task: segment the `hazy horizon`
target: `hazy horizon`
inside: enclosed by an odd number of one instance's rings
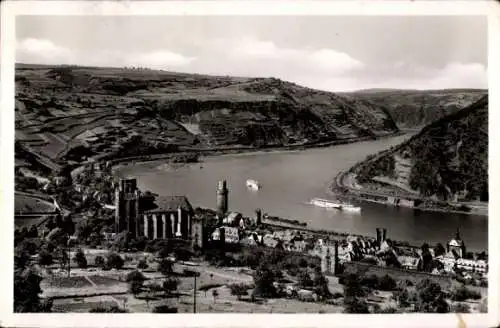
[[[137,66],[170,72],[207,75],[245,77],[275,77],[307,87],[336,92],[377,89],[419,90],[468,89],[488,89],[487,76],[487,22],[485,17],[475,16],[280,16],[24,16],[18,16],[16,23],[16,62],[30,64],[71,65],[101,67],[128,67]]]

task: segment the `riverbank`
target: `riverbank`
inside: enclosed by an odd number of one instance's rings
[[[374,137],[349,138],[324,142],[314,143],[299,144],[282,146],[250,147],[243,146],[239,147],[200,148],[184,147],[179,148],[180,151],[176,153],[145,155],[122,158],[112,158],[110,154],[110,158],[101,158],[98,160],[109,162],[113,168],[125,165],[133,165],[172,158],[172,156],[185,155],[196,153],[203,157],[212,156],[219,156],[259,154],[280,152],[297,151],[315,148],[322,148],[353,143],[374,140],[380,140],[400,136],[405,134],[402,130],[394,133],[389,133],[382,136]]]
[[[396,207],[405,207],[419,211],[434,212],[449,213],[471,215],[488,216],[488,207],[470,207],[464,204],[456,204],[443,202],[439,204],[432,200],[422,197],[398,195],[379,192],[377,193],[357,188],[353,185],[353,181],[347,182],[347,180],[351,180],[356,177],[349,176],[360,165],[364,163],[362,162],[352,167],[347,171],[340,172],[331,183],[327,191],[333,195],[355,199],[361,201]],[[424,204],[434,203],[430,206]],[[464,206],[467,210],[461,210]]]

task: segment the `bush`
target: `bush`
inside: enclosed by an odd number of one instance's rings
[[[43,266],[49,265],[53,263],[53,256],[48,251],[44,250],[43,250],[39,252],[38,257],[38,263]]]
[[[162,286],[164,291],[167,295],[171,295],[173,292],[177,290],[179,283],[180,283],[178,279],[173,278],[169,278],[164,281]]]
[[[106,307],[102,306],[98,306],[93,308],[92,308],[88,311],[91,313],[126,313],[129,312],[125,310],[120,308],[117,306]]]
[[[237,296],[238,299],[241,299],[242,296],[244,296],[248,295],[248,290],[246,285],[242,284],[233,284],[229,286],[231,291],[231,294]]]
[[[124,263],[124,261],[122,257],[115,253],[110,253],[107,258],[107,265],[111,268],[120,269],[123,267]]]
[[[160,263],[159,262],[158,271],[160,272],[164,275],[166,276],[170,275],[173,271],[173,262],[167,259],[162,259]]]
[[[127,275],[126,280],[129,284],[129,290],[132,294],[137,295],[142,289],[145,278],[143,274],[141,272],[137,271],[132,271]]]
[[[481,295],[479,292],[469,289],[464,286],[461,286],[453,292],[452,293],[451,297],[453,301],[455,301],[462,302],[468,299],[471,299],[476,300],[481,299]]]
[[[146,269],[148,268],[148,264],[147,264],[146,260],[143,259],[139,261],[137,265],[137,268],[140,269]]]
[[[103,257],[101,256],[96,256],[94,261],[95,265],[95,266],[99,267],[103,267],[105,265],[105,261]]]
[[[383,291],[392,291],[396,289],[397,285],[396,281],[390,276],[388,275],[384,275],[381,279],[380,277],[378,289],[382,290]]]
[[[75,255],[73,260],[76,262],[79,268],[86,268],[87,266],[87,260],[84,253],[82,249],[78,249]]]
[[[211,283],[209,284],[205,284],[199,287],[198,290],[203,291],[209,290],[210,289],[217,288],[223,286],[222,284]]]
[[[146,280],[145,276],[140,272],[136,270],[127,274],[126,279],[127,282],[134,281],[142,281]]]
[[[175,307],[171,307],[167,305],[158,305],[153,308],[153,313],[178,313],[178,309]]]
[[[336,292],[332,294],[332,298],[335,299],[336,299],[344,297],[344,294],[340,292]]]
[[[456,303],[452,308],[452,312],[457,313],[468,313],[470,312],[470,308],[467,304],[463,303]]]

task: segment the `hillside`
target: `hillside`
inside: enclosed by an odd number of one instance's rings
[[[487,90],[473,89],[460,89],[438,90],[421,91],[415,90],[377,89],[371,89],[354,92],[350,94],[384,108],[386,108],[400,128],[420,128],[437,120],[442,117],[456,112],[472,104],[488,93]]]
[[[387,153],[366,162],[356,168],[357,181],[366,187],[385,187],[392,185],[393,189],[426,197],[433,197],[440,200],[455,201],[488,200],[488,100],[486,95],[470,106],[453,114],[446,116],[427,126],[419,133],[406,142]]]
[[[209,149],[225,147],[263,147],[312,144],[322,142],[389,135],[399,131],[391,117],[384,109],[356,97],[315,90],[272,78],[242,78],[222,76],[208,76],[139,69],[28,65],[20,64],[16,66],[16,105],[15,109],[16,143],[16,159],[21,163],[29,162],[36,171],[56,171],[67,163],[79,163],[90,157],[111,153],[117,156],[130,156],[147,153],[162,153],[180,150]]]

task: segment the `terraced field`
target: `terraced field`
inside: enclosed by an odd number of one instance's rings
[[[386,111],[368,102],[349,96],[341,96],[331,93],[302,87],[295,84],[271,78],[241,78],[195,75],[135,69],[23,65],[16,66],[16,140],[25,151],[35,153],[31,159],[44,166],[53,167],[66,165],[68,153],[74,161],[84,161],[88,156],[128,152],[127,143],[134,136],[141,136],[141,148],[146,152],[163,152],[170,145],[185,147],[247,146],[262,147],[321,142],[368,136],[376,137],[396,133],[398,129]],[[79,155],[73,154],[75,148]]]

